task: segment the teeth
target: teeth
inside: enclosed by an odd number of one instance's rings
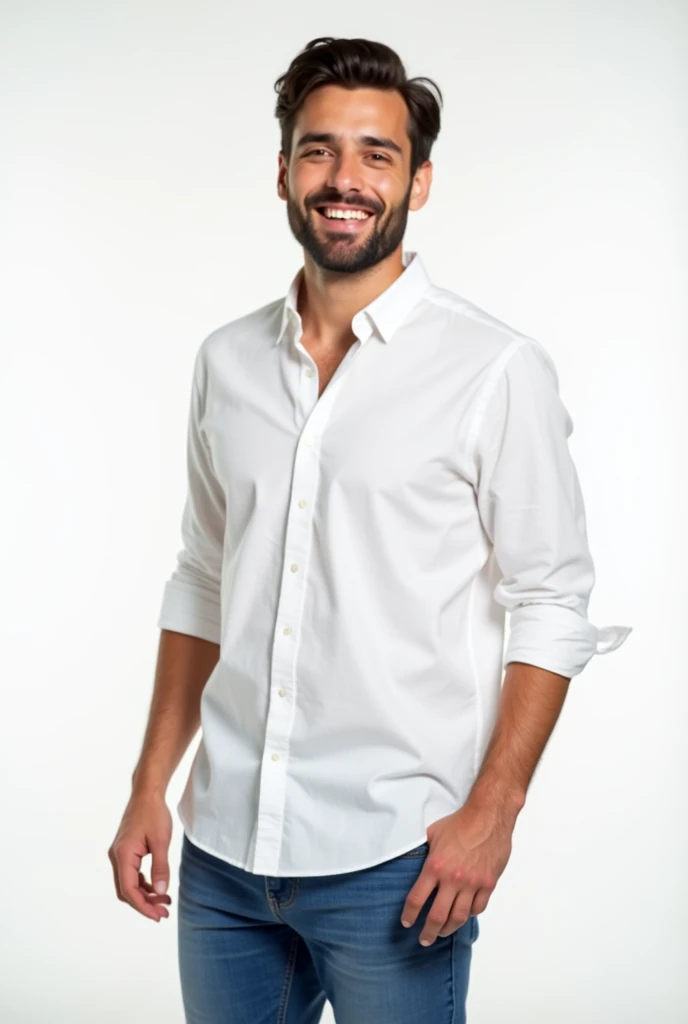
[[[337,209],[327,208],[324,211],[325,216],[331,219],[367,219],[369,215],[367,212],[352,210],[346,211]]]

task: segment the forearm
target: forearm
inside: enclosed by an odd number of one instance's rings
[[[565,677],[526,663],[512,662],[506,666],[499,707],[498,718],[478,775],[469,797],[469,803],[493,808],[516,816],[525,803],[526,793],[537,764],[558,718],[567,693],[570,680]]]
[[[139,792],[157,792],[164,796],[170,780],[189,744],[200,726],[200,702],[203,689],[219,658],[220,646],[197,637],[161,629],[153,691],[148,720],[140,756],[132,777],[132,790]]]

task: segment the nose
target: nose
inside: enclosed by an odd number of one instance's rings
[[[328,186],[336,190],[343,196],[352,191],[361,191],[363,187],[363,177],[359,159],[355,153],[350,151],[341,151],[331,163],[327,179]]]

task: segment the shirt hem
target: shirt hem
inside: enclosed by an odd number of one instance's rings
[[[348,874],[376,866],[410,851],[427,841],[427,833],[421,838],[406,844],[396,852],[386,853],[373,861],[353,867],[344,868],[334,872],[320,872],[294,871],[287,873],[276,872],[267,877],[323,877],[334,875]],[[182,820],[184,834],[193,844],[205,852],[235,867],[242,869],[248,873],[265,877],[262,872],[252,872],[245,863],[223,854],[195,836],[189,826],[185,825]]]

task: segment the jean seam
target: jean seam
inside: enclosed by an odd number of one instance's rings
[[[282,910],[291,907],[294,903],[299,892],[300,884],[300,880],[298,876],[292,879],[292,893],[289,900],[280,904],[280,910]]]
[[[451,977],[451,1015],[450,1024],[455,1024],[456,1016],[456,980],[455,976],[456,964],[456,952],[455,948],[457,940],[457,932],[456,930],[451,934],[450,957],[451,969],[450,973]]]
[[[301,938],[300,934],[295,934],[290,947],[290,953],[285,975],[277,1018],[277,1024],[284,1024],[286,1012],[288,997],[293,977],[297,954],[298,944]]]

